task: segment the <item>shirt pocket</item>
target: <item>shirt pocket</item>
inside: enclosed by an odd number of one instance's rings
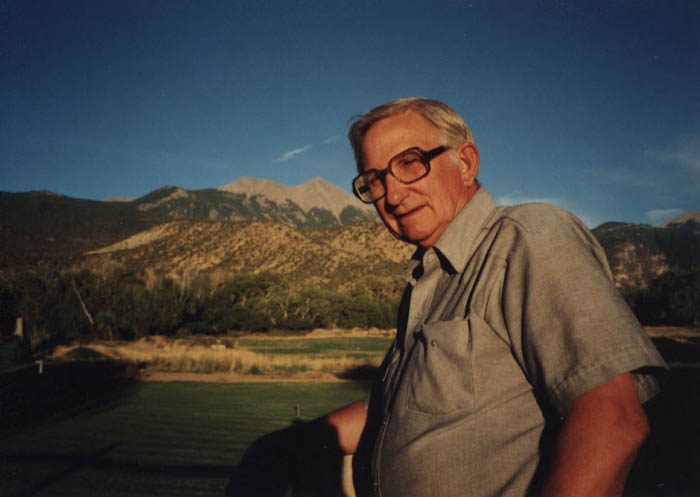
[[[474,404],[474,388],[471,351],[471,331],[468,319],[461,318],[449,321],[441,321],[424,324],[422,328],[415,333],[416,339],[407,368],[407,409],[437,415],[472,409]]]

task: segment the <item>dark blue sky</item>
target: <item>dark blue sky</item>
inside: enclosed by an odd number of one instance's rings
[[[571,209],[592,226],[607,220],[657,223],[682,211],[700,210],[700,1],[679,1],[368,2],[358,1],[89,1],[32,1],[0,1],[0,191],[47,189],[79,198],[137,197],[168,183],[191,189],[220,186],[245,174],[293,185],[319,175],[349,190],[355,167],[345,135],[349,118],[389,99],[411,94],[443,99],[466,117],[481,151],[481,181],[503,203],[542,199]]]

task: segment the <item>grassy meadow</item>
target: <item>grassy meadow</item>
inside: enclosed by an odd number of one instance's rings
[[[70,416],[3,434],[0,440],[0,496],[221,496],[232,469],[249,443],[262,434],[287,426],[296,418],[297,406],[303,419],[310,419],[367,395],[367,386],[362,384],[252,383],[227,384],[205,383],[134,383],[113,396]]]
[[[328,380],[344,377],[355,377],[378,367],[392,339],[393,333],[381,331],[330,331],[319,330],[306,335],[245,335],[226,337],[210,337],[168,338],[160,336],[147,337],[133,342],[117,341],[92,342],[58,347],[47,360],[52,361],[92,360],[105,359],[129,363],[139,368],[146,379],[151,375],[161,373],[226,374],[231,381],[245,377],[291,378],[312,380]]]

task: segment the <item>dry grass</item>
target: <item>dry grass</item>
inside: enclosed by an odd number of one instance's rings
[[[653,338],[669,338],[673,339],[680,338],[695,338],[700,336],[700,328],[672,326],[645,326],[644,328],[648,335]]]
[[[356,328],[346,329],[332,328],[328,329],[324,328],[317,328],[304,335],[297,334],[282,336],[273,334],[275,333],[255,335],[255,340],[289,340],[331,338],[383,337],[389,337],[393,338],[396,334],[396,329],[364,328]]]
[[[314,375],[325,376],[329,374],[336,375],[355,368],[370,366],[377,367],[381,362],[382,354],[374,354],[371,358],[345,356],[336,352],[324,354],[297,354],[293,353],[275,354],[255,352],[239,345],[237,340],[219,341],[209,344],[188,340],[170,339],[159,335],[132,342],[97,342],[57,347],[51,357],[55,359],[69,359],[79,354],[99,355],[106,358],[137,364],[149,372],[210,373],[235,373],[241,375],[260,375],[275,376]],[[296,340],[291,337],[275,337],[283,347],[286,340]]]

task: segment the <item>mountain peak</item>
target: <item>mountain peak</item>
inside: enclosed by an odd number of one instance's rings
[[[307,212],[315,208],[328,210],[339,220],[343,210],[348,207],[353,207],[368,214],[372,214],[372,209],[362,203],[349,193],[321,177],[315,177],[305,183],[291,187],[277,183],[271,180],[248,177],[241,177],[236,180],[219,188],[219,190],[242,194],[249,196],[259,195],[278,204],[283,204],[288,200],[298,205],[303,211]]]
[[[324,186],[329,186],[332,184],[331,183],[321,177],[314,177],[306,183],[304,184],[310,184]]]

